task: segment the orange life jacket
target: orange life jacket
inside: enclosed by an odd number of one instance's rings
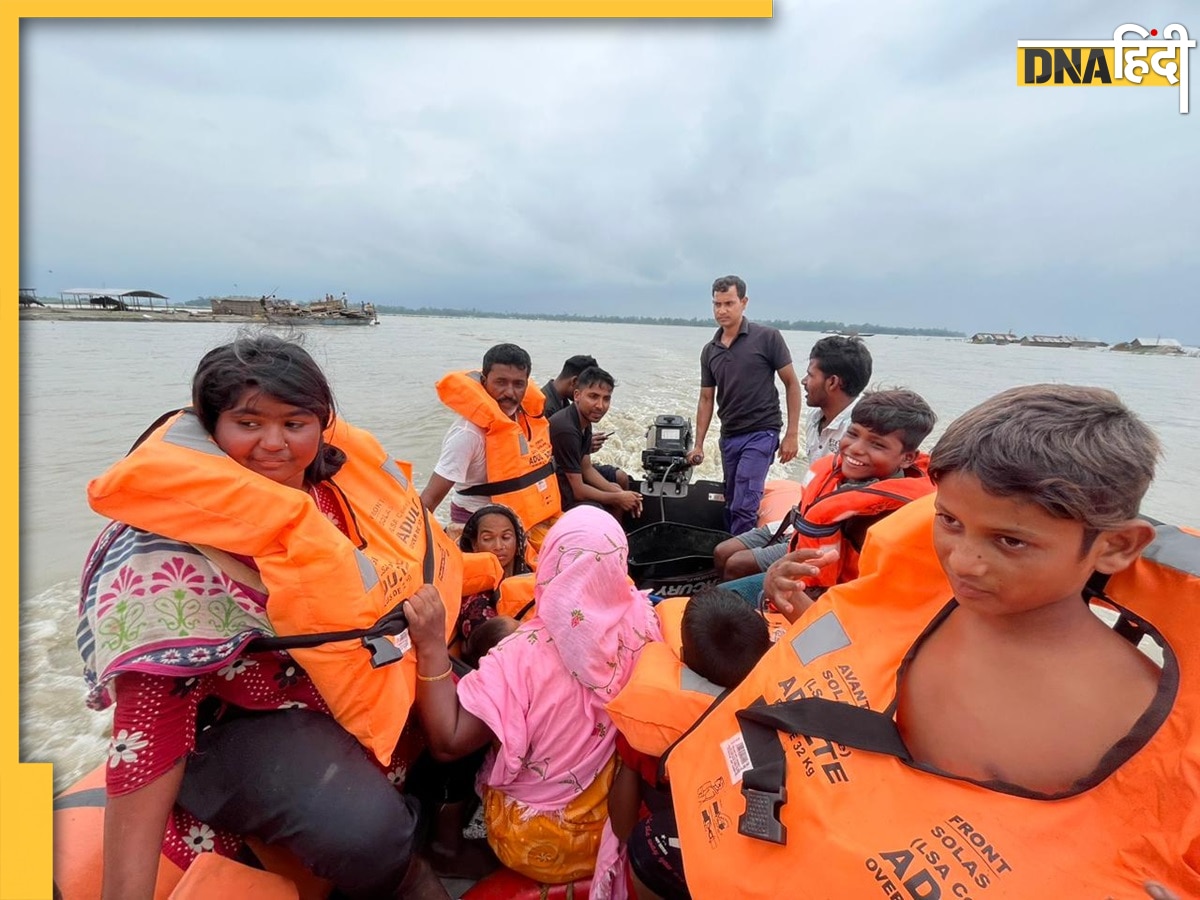
[[[505,578],[500,584],[496,607],[497,615],[513,617],[521,621],[531,618],[535,611],[533,603],[534,591],[536,584],[536,573],[530,572]]]
[[[800,504],[803,493],[803,485],[799,482],[783,479],[769,481],[765,483],[757,517],[757,524],[761,527],[780,522],[786,518],[793,508]]]
[[[541,415],[545,399],[539,387],[530,381],[515,420],[507,417],[482,385],[479,371],[450,372],[436,383],[438,396],[444,404],[483,431],[485,443],[487,482],[458,491],[461,495],[490,497],[490,502],[506,505],[514,510],[527,530],[561,512],[561,499],[554,467],[548,420]]]
[[[644,647],[624,688],[605,707],[617,728],[635,750],[653,756],[659,756],[698,720],[724,689],[695,673],[681,661],[681,619],[689,597],[675,597],[661,601],[655,608],[665,640],[653,642]]]
[[[1155,704],[1126,740],[1139,748],[1116,766],[1053,798],[938,774],[908,761],[892,720],[899,672],[918,641],[950,609],[951,591],[932,548],[932,497],[910,504],[870,530],[858,579],[829,590],[763,659],[759,666],[672,751],[667,762],[689,889],[697,900],[735,896],[760,900],[777,897],[1020,900],[1038,897],[1144,899],[1143,880],[1159,880],[1183,897],[1200,897],[1200,631],[1200,536],[1161,525],[1156,540],[1133,566],[1109,579],[1104,591],[1133,624],[1165,646],[1165,663]]]
[[[827,588],[858,577],[861,537],[855,539],[846,533],[852,522],[881,518],[919,497],[932,493],[935,489],[927,474],[928,456],[922,453],[914,464],[895,477],[846,484],[841,467],[842,454],[838,453],[818,459],[806,474],[803,496],[792,521],[794,530],[788,550],[807,548],[819,550],[833,547],[839,551],[838,562],[821,567],[818,575],[806,580],[806,586]]]
[[[469,585],[495,585],[500,567],[493,554],[464,554],[424,512],[407,464],[392,459],[371,435],[337,418],[324,435],[325,441],[345,451],[348,460],[330,482],[340,496],[352,536],[348,539],[320,510],[306,493],[277,483],[238,464],[219,448],[194,414],[183,412],[158,427],[134,451],[88,485],[89,505],[100,514],[168,538],[254,558],[268,593],[267,614],[278,635],[299,635],[367,628],[421,586],[427,566],[447,608],[447,636],[456,621],[464,579],[464,559],[472,570]],[[290,651],[310,676],[339,722],[386,764],[390,758],[415,697],[416,654],[407,651],[398,663],[372,668],[370,655],[357,639]],[[392,642],[406,650],[406,631]]]

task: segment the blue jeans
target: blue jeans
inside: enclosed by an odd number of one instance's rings
[[[765,581],[765,572],[721,583],[718,587],[735,592],[745,600],[747,604],[757,608],[759,596],[763,592]]]
[[[722,460],[726,504],[725,511],[727,530],[734,536],[757,527],[757,519],[767,473],[779,445],[778,431],[758,431],[721,438],[719,444]]]

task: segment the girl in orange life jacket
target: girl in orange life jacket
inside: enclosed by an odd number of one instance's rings
[[[117,522],[107,528],[90,554],[82,585],[80,643],[94,707],[116,704],[109,756],[102,895],[107,900],[145,900],[153,895],[160,853],[185,868],[200,850],[236,854],[243,833],[289,848],[314,873],[330,879],[348,896],[447,896],[427,866],[412,855],[416,825],[416,804],[393,788],[411,757],[393,758],[392,779],[336,721],[308,675],[286,653],[244,652],[253,635],[275,633],[267,617],[268,599],[253,558],[190,545]],[[254,472],[242,490],[262,489],[278,503],[288,491],[303,492],[346,535],[354,513],[329,480],[352,460],[324,437],[334,420],[333,397],[322,371],[300,346],[265,334],[216,348],[203,358],[193,378],[193,410],[152,435],[115,468],[144,474],[137,503],[125,507],[139,519],[151,503],[167,509],[172,499],[152,493],[158,440],[187,441],[212,462],[206,476],[215,490],[217,473]],[[93,505],[123,495],[103,477],[89,487]],[[340,444],[358,451],[370,443],[347,430]],[[419,515],[419,497],[409,486],[403,500]],[[171,632],[169,610],[174,609],[183,625]],[[228,766],[240,774],[232,781],[221,771]]]
[[[935,424],[937,417],[921,396],[909,390],[897,389],[866,392],[854,407],[850,425],[840,442],[838,454],[818,460],[805,476],[804,489],[788,554],[771,565],[764,576],[763,593],[787,618],[794,621],[810,600],[832,585],[856,578],[858,551],[868,526],[908,501],[934,490],[919,462],[924,460],[918,449]],[[795,551],[819,551],[822,555],[814,559],[812,552],[799,554]]]

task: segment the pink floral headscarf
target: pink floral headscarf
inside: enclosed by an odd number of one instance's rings
[[[606,703],[626,684],[640,649],[649,641],[659,638],[657,619],[644,595],[633,587],[627,575],[628,543],[622,528],[609,513],[583,505],[569,511],[550,529],[541,551],[535,591],[536,615],[530,627],[540,625],[547,630],[564,665],[576,680]]]

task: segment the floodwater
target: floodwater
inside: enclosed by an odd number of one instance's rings
[[[110,718],[85,708],[81,667],[74,640],[80,566],[103,520],[86,507],[85,484],[126,452],[133,440],[162,412],[188,404],[191,374],[203,352],[236,336],[238,328],[219,323],[60,322],[21,322],[20,452],[21,760],[54,762],[56,788],[67,785],[103,759]],[[696,327],[383,316],[379,327],[311,328],[303,333],[305,344],[329,375],[342,415],[373,432],[393,455],[412,462],[419,487],[428,479],[452,414],[437,401],[433,384],[444,371],[477,367],[486,348],[503,340],[518,343],[532,353],[535,380],[543,384],[571,354],[590,353],[618,379],[612,408],[604,427],[616,432],[596,458],[639,474],[646,429],[657,414],[695,415],[699,350],[713,332]],[[866,340],[874,357],[874,387],[909,387],[923,395],[940,417],[926,450],[954,417],[995,392],[1017,384],[1043,381],[1098,385],[1113,389],[1157,432],[1165,447],[1158,477],[1142,509],[1148,515],[1177,524],[1197,524],[1196,504],[1200,497],[1200,406],[1187,400],[1200,394],[1200,358],[1149,357],[1095,350],[978,346],[956,339],[878,335]],[[801,373],[817,334],[785,331],[785,336]],[[715,422],[698,478],[720,478]],[[801,477],[803,461],[772,468],[771,477]]]

